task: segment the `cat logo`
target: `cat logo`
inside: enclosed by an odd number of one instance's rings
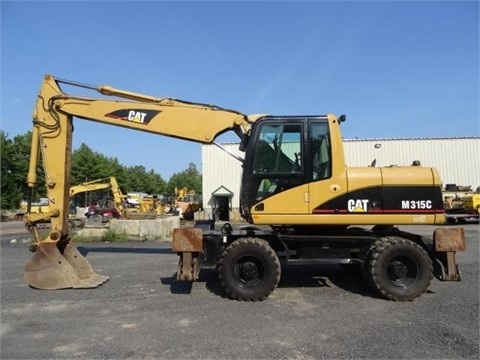
[[[145,118],[147,114],[143,112],[131,110],[128,115],[128,120],[131,121],[135,122],[144,123]]]
[[[350,212],[367,212],[368,210],[368,206],[369,200],[367,199],[350,199],[347,204],[349,213]]]
[[[105,114],[106,117],[116,119],[137,123],[145,125],[148,125],[151,120],[156,116],[161,113],[161,110],[139,109],[121,109]]]

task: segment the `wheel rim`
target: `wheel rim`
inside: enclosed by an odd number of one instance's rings
[[[388,277],[393,284],[399,287],[405,288],[410,286],[415,283],[418,275],[418,266],[416,262],[410,258],[406,256],[397,256],[390,261],[388,265],[387,271]]]
[[[91,216],[90,219],[94,224],[101,224],[103,219],[102,220],[102,215],[98,214],[95,214]]]
[[[265,276],[265,269],[261,261],[254,257],[250,256],[246,256],[239,259],[236,263],[233,270],[235,280],[239,286],[246,288],[254,287],[260,284],[263,280]]]

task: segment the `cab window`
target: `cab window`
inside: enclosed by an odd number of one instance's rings
[[[320,123],[312,123],[311,126],[310,136],[312,169],[312,181],[326,179],[331,177],[331,145],[328,124],[329,123],[324,122]]]
[[[260,130],[257,142],[255,146],[254,156],[253,173],[302,173],[301,134],[301,124],[281,124],[277,125],[263,125]]]
[[[302,124],[265,124],[260,127],[256,144],[254,150],[253,166],[252,171],[256,176],[258,183],[255,200],[259,201],[274,194],[276,194],[297,185],[303,181],[303,169],[302,146],[301,142],[302,136]]]

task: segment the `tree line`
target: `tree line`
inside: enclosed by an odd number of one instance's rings
[[[85,144],[81,144],[79,148],[72,152],[71,185],[76,185],[85,182],[114,176],[118,181],[122,193],[133,192],[142,192],[152,195],[174,195],[176,188],[186,187],[190,190],[194,190],[197,194],[201,194],[202,188],[202,177],[194,163],[190,163],[188,168],[172,175],[168,181],[164,180],[161,175],[151,170],[147,170],[143,165],[128,166],[122,165],[117,158],[107,157],[100,153],[94,151]],[[10,138],[4,131],[0,130],[1,180],[0,209],[17,209],[22,200],[27,200],[32,191],[27,185],[26,180],[28,172],[32,131]],[[37,184],[33,191],[32,201],[37,201],[41,198],[46,196],[45,178],[42,164],[39,160]],[[85,206],[86,198],[79,196],[76,200],[78,206]]]

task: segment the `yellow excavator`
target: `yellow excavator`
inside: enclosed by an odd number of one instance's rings
[[[134,214],[146,215],[150,215],[154,217],[158,215],[165,215],[165,210],[163,201],[156,196],[149,195],[144,193],[138,192],[130,192],[125,196],[127,205],[124,210],[125,218],[133,218]],[[141,216],[136,216],[137,219],[141,218]],[[149,217],[148,216],[144,216],[144,219]]]
[[[70,187],[70,206],[74,196],[81,193],[105,189],[110,188],[113,195],[115,208],[120,214],[124,212],[123,200],[125,196],[122,194],[116,179],[113,177],[109,177],[86,182],[80,184],[74,185]],[[28,209],[28,204],[26,204],[17,212],[17,216],[23,216],[26,212],[31,213],[42,213],[50,211],[50,203],[48,198],[43,198],[43,205],[33,204]],[[69,216],[69,224],[71,228],[76,227],[82,227],[86,224],[83,219],[75,216]],[[50,219],[44,218],[45,222]],[[73,213],[68,215],[74,215]]]
[[[189,190],[186,186],[181,188],[175,188],[175,200],[173,206],[179,213],[180,217],[186,220],[194,220],[194,214],[202,209],[202,204],[200,198],[194,190]]]
[[[113,208],[102,209],[94,206],[87,211],[86,216],[90,223],[102,223],[114,217],[124,216],[125,210],[124,201],[125,203],[125,197],[122,193],[115,177],[108,177],[87,182],[70,187],[70,197],[73,198],[76,194],[85,192],[105,189],[109,189],[113,196]]]
[[[397,225],[443,225],[445,221],[442,197],[442,182],[437,169],[420,166],[403,166],[351,168],[346,166],[340,126],[346,120],[345,116],[324,115],[282,116],[260,114],[248,115],[221,107],[168,98],[162,98],[121,90],[108,86],[94,86],[46,75],[41,85],[34,111],[30,164],[27,182],[32,188],[35,184],[38,153],[42,151],[48,196],[53,201],[48,214],[27,214],[24,221],[36,240],[31,248],[35,252],[25,269],[25,279],[30,286],[41,289],[94,288],[107,281],[108,277],[97,274],[71,242],[67,224],[73,125],[74,118],[87,120],[202,143],[212,143],[221,134],[232,130],[239,138],[243,173],[239,195],[241,216],[251,225],[236,229],[226,222],[221,229],[198,227],[183,227],[173,230],[172,251],[180,255],[176,278],[180,281],[195,281],[201,268],[217,268],[222,288],[231,298],[246,301],[265,300],[277,286],[281,275],[281,260],[288,266],[303,264],[337,264],[357,267],[371,286],[387,299],[398,301],[411,301],[426,291],[434,276],[441,280],[461,280],[454,253],[466,249],[463,228],[436,228],[432,238],[400,230]],[[84,88],[114,98],[75,96],[62,91],[61,84]],[[45,216],[51,217],[52,228],[49,236],[41,239],[35,225]],[[256,225],[269,225],[259,229]]]
[[[134,219],[143,219],[154,218],[157,214],[154,208],[152,199],[140,199],[139,206],[135,207],[129,207],[128,202],[132,196],[123,194],[115,177],[107,177],[109,178],[100,179],[84,183],[71,187],[70,196],[72,197],[78,193],[83,192],[104,189],[109,189],[113,197],[106,202],[106,206],[99,207],[95,205],[89,206],[86,215],[90,223],[97,224],[101,224],[113,218]]]

